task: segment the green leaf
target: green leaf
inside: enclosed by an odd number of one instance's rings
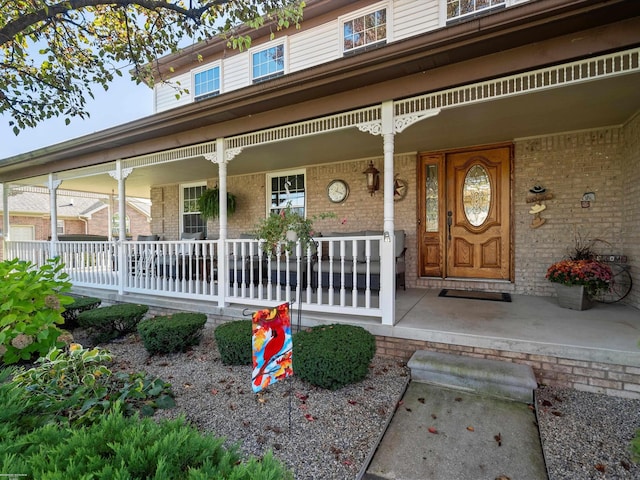
[[[175,407],[176,405],[174,398],[168,395],[161,395],[156,401],[156,403],[157,407],[163,409],[167,409]]]

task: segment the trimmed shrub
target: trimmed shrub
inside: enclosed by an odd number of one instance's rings
[[[92,335],[92,341],[97,344],[106,342],[127,334],[136,331],[138,323],[140,322],[148,310],[148,306],[137,304],[119,304],[111,306],[102,307],[81,312],[78,316],[78,323],[83,327],[88,329]]]
[[[98,423],[79,429],[62,428],[55,424],[46,425],[26,433],[19,430],[10,418],[0,428],[3,434],[3,440],[0,444],[0,464],[5,472],[19,472],[29,478],[102,479],[110,478],[129,479],[190,479],[194,480],[217,479],[243,480],[258,479],[276,479],[293,480],[293,475],[269,453],[260,459],[253,458],[243,461],[236,446],[226,450],[223,445],[224,439],[201,433],[182,418],[175,420],[166,420],[158,423],[148,419],[126,418],[118,410],[100,418]]]
[[[73,301],[71,304],[67,305],[65,310],[62,314],[65,328],[70,329],[76,328],[79,325],[77,317],[81,312],[94,309],[100,306],[102,300],[94,297],[72,296]]]
[[[146,349],[150,354],[165,353],[184,352],[189,346],[196,345],[200,342],[203,330],[207,320],[206,314],[200,313],[177,313],[170,316],[162,316],[144,320],[138,324],[138,331]]]
[[[216,328],[214,332],[216,341],[223,365],[252,365],[252,320],[235,320],[221,325]]]
[[[0,359],[3,364],[12,364],[22,361],[31,361],[46,354],[53,346],[65,345],[59,338],[63,332],[57,325],[64,323],[62,315],[64,305],[72,303],[72,299],[63,294],[71,289],[67,274],[62,271],[63,265],[58,258],[48,260],[45,265],[37,268],[30,262],[15,260],[0,261]]]
[[[123,413],[130,416],[137,413],[144,416],[152,416],[157,408],[171,408],[176,405],[172,395],[171,385],[158,378],[142,373],[112,373],[108,366],[111,362],[111,356],[107,351],[97,348],[89,350],[78,344],[72,344],[68,350],[53,349],[43,358],[38,359],[36,367],[16,373],[11,382],[17,391],[22,392],[23,397],[19,402],[27,406],[32,415],[25,415],[23,421],[26,429],[53,422],[63,424],[93,424],[106,413],[114,410],[116,402]]]
[[[335,324],[326,326],[318,326],[293,334],[293,368],[296,376],[316,386],[332,390],[338,389],[346,385],[360,381],[366,377],[369,365],[375,353],[375,337],[363,328],[356,326]]]

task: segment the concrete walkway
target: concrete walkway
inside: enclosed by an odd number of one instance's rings
[[[498,479],[525,480],[545,480],[547,475],[534,412],[529,404],[488,397],[418,382],[412,380],[366,472],[361,478],[368,480],[494,480]]]

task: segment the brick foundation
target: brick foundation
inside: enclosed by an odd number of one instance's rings
[[[636,367],[575,360],[564,358],[475,347],[464,346],[424,341],[378,336],[376,340],[378,354],[385,357],[393,358],[406,362],[416,350],[423,350],[518,363],[528,365],[533,369],[537,382],[541,384],[573,388],[579,390],[621,397],[640,399],[640,368]]]

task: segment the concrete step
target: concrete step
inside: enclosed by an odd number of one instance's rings
[[[408,363],[411,373],[412,380],[494,397],[529,403],[534,403],[533,392],[537,387],[537,382],[530,366],[507,362],[442,353],[418,350],[412,356]]]

